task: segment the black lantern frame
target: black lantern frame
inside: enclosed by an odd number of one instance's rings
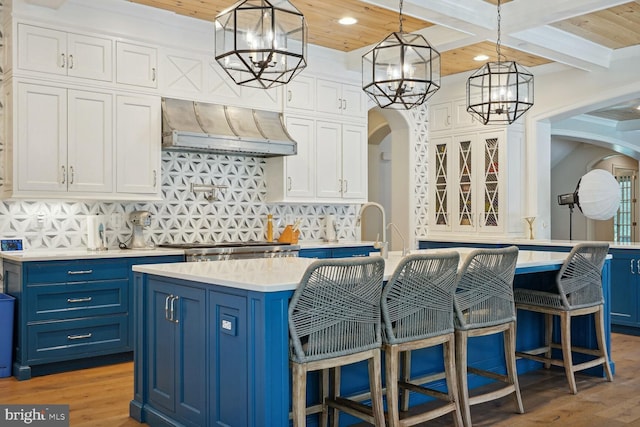
[[[307,66],[307,26],[303,14],[286,0],[241,0],[219,14],[215,21],[215,59],[233,80],[238,85],[267,89],[288,83]]]
[[[501,1],[498,0],[497,7],[498,16],[497,25],[498,34],[496,43],[497,61],[488,62],[469,77],[466,87],[467,103],[467,111],[484,124],[511,124],[520,117],[534,105],[534,78],[532,73],[521,65],[514,61],[506,61],[504,56],[501,52]]]
[[[373,48],[362,56],[363,89],[380,108],[402,109],[410,109],[422,104],[440,88],[440,54],[422,35],[402,32],[402,0],[399,9],[400,31],[390,34]]]

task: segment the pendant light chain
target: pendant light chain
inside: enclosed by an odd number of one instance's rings
[[[497,39],[496,43],[497,61],[498,63],[502,62],[502,60],[507,58],[501,53],[501,2],[502,1],[498,0],[497,5]]]
[[[403,33],[403,17],[402,13],[403,5],[403,0],[400,0],[399,3],[399,32],[402,33]]]

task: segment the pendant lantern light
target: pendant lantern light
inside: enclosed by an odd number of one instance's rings
[[[440,88],[440,53],[430,45],[422,35],[403,32],[402,0],[399,1],[399,31],[390,34],[362,57],[363,90],[382,108],[403,109],[410,109],[423,103]]]
[[[307,26],[304,16],[287,0],[241,0],[219,14],[215,21],[215,59],[233,80],[235,84],[266,89],[287,83],[306,67],[307,41]]]
[[[500,30],[501,18],[501,1],[498,0],[497,10],[498,14],[498,34],[496,46],[497,62],[488,62],[470,76],[467,82],[467,111],[477,118],[484,124],[511,124],[526,112],[534,103],[534,81],[533,74],[521,65],[514,61],[506,61],[506,57],[501,52],[501,34]]]

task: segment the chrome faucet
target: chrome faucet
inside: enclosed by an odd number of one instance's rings
[[[385,229],[386,218],[384,208],[383,206],[377,203],[373,202],[367,202],[362,205],[358,214],[356,222],[356,227],[362,227],[362,216],[365,210],[370,207],[375,207],[379,209],[381,213],[381,218],[382,240],[380,241],[378,240],[379,234],[377,235],[376,240],[374,244],[374,248],[381,250],[381,255],[386,258],[386,255],[388,244],[386,240],[386,227]]]
[[[397,233],[400,237],[402,241],[402,247],[403,247],[402,251],[402,255],[403,257],[407,255],[408,253],[408,249],[406,245],[405,239],[404,237],[398,228],[395,224],[391,222],[387,226],[387,228],[392,227]]]

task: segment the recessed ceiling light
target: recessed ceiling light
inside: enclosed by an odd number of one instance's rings
[[[473,58],[476,61],[485,61],[489,59],[489,56],[484,54],[480,54],[482,55],[478,55]]]
[[[352,17],[342,17],[338,22],[343,25],[352,25],[356,23],[357,23],[357,19],[356,19]]]

